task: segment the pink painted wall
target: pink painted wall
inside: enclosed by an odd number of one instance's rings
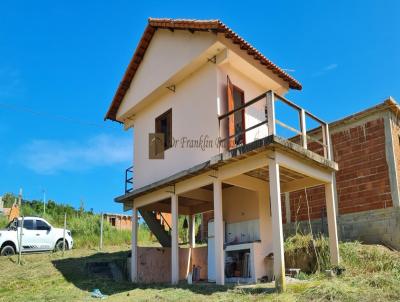
[[[138,281],[141,283],[169,283],[171,280],[171,248],[143,247],[138,247]],[[207,247],[200,247],[190,250],[193,252],[192,259],[192,265],[200,266],[200,279],[207,279]],[[179,272],[180,280],[186,279],[189,267],[189,258],[190,248],[179,248]]]

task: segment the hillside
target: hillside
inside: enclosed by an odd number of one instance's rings
[[[23,265],[16,265],[16,256],[10,258],[0,257],[0,266],[2,270],[0,277],[0,301],[78,301],[95,300],[90,297],[90,292],[97,287],[105,294],[110,295],[108,300],[113,301],[229,301],[388,301],[400,301],[400,256],[398,252],[393,252],[381,246],[369,246],[356,243],[341,243],[340,248],[343,266],[346,270],[343,275],[332,278],[326,277],[325,273],[316,273],[308,275],[302,275],[300,281],[288,283],[287,293],[276,294],[272,283],[262,283],[254,285],[235,285],[219,286],[203,283],[190,286],[182,282],[179,286],[163,285],[145,285],[137,286],[125,281],[115,282],[111,279],[103,276],[89,275],[86,269],[87,263],[126,259],[129,246],[107,247],[104,253],[99,253],[93,250],[79,249],[67,252],[63,259],[60,253],[23,255]]]

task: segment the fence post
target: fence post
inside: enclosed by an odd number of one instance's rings
[[[62,256],[64,256],[65,250],[65,241],[66,227],[66,223],[67,215],[65,212],[64,217],[64,222],[63,237],[63,247]]]
[[[322,124],[322,133],[324,148],[324,157],[328,159],[329,160],[331,160],[331,155],[330,140],[329,127],[327,123],[323,123],[325,124]]]
[[[305,118],[306,120],[305,114],[305,110],[302,108],[300,111],[300,125],[302,140],[302,147],[306,149],[307,149],[307,136],[306,123]]]
[[[100,228],[100,244],[99,248],[100,250],[101,251],[103,247],[103,216],[104,218],[103,213],[101,213]]]
[[[18,264],[21,264],[22,250],[22,242],[23,230],[24,220],[24,216],[22,216],[21,227],[20,226],[19,243],[19,249],[18,260]],[[17,221],[17,230],[18,228],[18,219]]]
[[[267,116],[268,135],[276,135],[276,131],[275,112],[275,102],[274,98],[275,96],[273,91],[271,90],[266,93],[266,98]]]

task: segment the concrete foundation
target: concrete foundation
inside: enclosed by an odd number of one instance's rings
[[[400,209],[391,207],[385,209],[373,210],[341,215],[337,218],[339,241],[360,241],[364,243],[375,244],[384,244],[394,248],[400,251]],[[285,237],[295,234],[296,232],[305,233],[309,233],[310,228],[308,221],[302,221],[297,223],[295,222],[283,224]],[[311,220],[312,230],[314,234],[323,234],[327,236],[328,228],[326,218]]]

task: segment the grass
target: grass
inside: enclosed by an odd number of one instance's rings
[[[287,265],[294,267],[302,268],[302,272],[313,273],[318,271],[322,272],[330,268],[329,248],[329,244],[327,238],[321,236],[314,239],[311,234],[304,235],[298,234],[291,237],[287,238],[284,245],[285,255]],[[304,264],[304,258],[308,258],[309,265],[306,267]],[[298,263],[300,258],[302,263]]]
[[[340,243],[340,249],[343,267],[347,270],[343,275],[333,278],[329,278],[319,271],[304,277],[302,281],[288,285],[287,291],[281,295],[275,292],[271,283],[247,286],[239,285],[220,286],[205,284],[189,286],[182,283],[177,287],[166,285],[143,285],[139,286],[126,282],[115,282],[106,278],[88,276],[84,268],[87,262],[109,259],[124,259],[130,246],[124,245],[117,247],[108,246],[104,254],[92,249],[78,249],[66,252],[64,259],[59,253],[23,255],[23,265],[16,264],[16,257],[8,258],[0,257],[0,301],[96,301],[90,297],[90,290],[98,288],[104,293],[111,296],[106,300],[116,301],[270,301],[400,301],[400,253],[391,251],[381,246],[369,246],[356,243]],[[310,238],[299,238],[287,240],[285,244],[289,252],[310,248]],[[326,252],[327,244],[323,237],[314,242],[321,255]]]

